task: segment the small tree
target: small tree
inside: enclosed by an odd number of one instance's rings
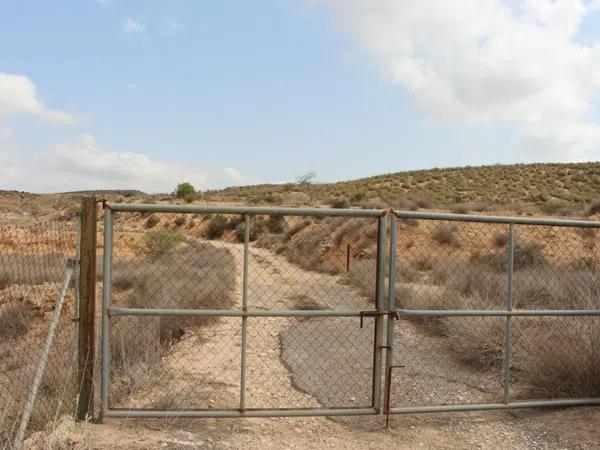
[[[183,198],[187,203],[192,202],[195,198],[197,193],[195,187],[191,183],[187,182],[183,182],[178,184],[174,192],[177,198]]]
[[[314,190],[314,180],[317,175],[315,171],[311,171],[299,176],[296,180],[299,190],[308,196],[311,201],[313,200]]]

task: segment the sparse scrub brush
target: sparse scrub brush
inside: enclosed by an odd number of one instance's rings
[[[152,214],[147,219],[145,223],[145,227],[149,229],[154,228],[160,221],[160,220],[156,215]]]
[[[456,235],[457,227],[454,225],[442,224],[438,224],[432,233],[432,238],[440,244],[445,245],[457,245],[457,240]]]
[[[216,215],[212,216],[206,230],[206,235],[207,239],[211,240],[220,238],[223,234],[227,227],[227,220],[221,213]]]
[[[141,240],[138,247],[138,252],[152,259],[155,259],[173,249],[180,243],[186,239],[180,234],[161,228],[148,231]]]
[[[334,199],[331,203],[331,208],[339,209],[343,209],[351,207],[350,206],[350,202],[345,198],[337,198],[339,199]]]
[[[266,224],[267,228],[270,233],[281,233],[284,231],[285,221],[283,216],[279,215],[270,215],[268,219]]]

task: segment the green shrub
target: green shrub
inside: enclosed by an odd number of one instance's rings
[[[177,198],[181,198],[188,202],[192,202],[196,198],[197,194],[195,187],[191,183],[187,182],[183,182],[178,184],[174,192]]]
[[[227,229],[228,225],[227,219],[221,214],[218,214],[211,217],[210,221],[206,230],[206,237],[211,240],[220,238],[223,234],[226,229]]]
[[[176,247],[177,245],[185,240],[181,234],[172,232],[162,228],[157,228],[159,229],[152,230],[146,233],[140,242],[138,248],[139,252],[151,259],[155,259]]]

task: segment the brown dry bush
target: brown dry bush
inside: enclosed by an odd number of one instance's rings
[[[160,221],[160,219],[155,214],[151,214],[147,219],[145,223],[145,227],[149,229],[155,227]]]
[[[499,248],[507,246],[509,239],[509,235],[506,233],[500,233],[502,232],[495,234],[492,239],[492,242],[494,246]]]
[[[456,236],[457,227],[455,225],[443,224],[438,224],[434,229],[432,233],[432,239],[440,244],[445,245],[457,245],[458,242]]]
[[[593,318],[515,318],[513,368],[516,381],[528,391],[546,395],[600,396],[600,349],[594,344],[600,337],[600,330]],[[520,309],[597,309],[600,296],[600,281],[594,272],[585,266],[540,260],[537,246],[528,246],[520,258],[527,263],[521,270],[515,270],[513,277],[513,295],[514,307]],[[442,292],[425,289],[416,294],[397,296],[405,306],[426,309],[505,309],[508,289],[506,273],[499,271],[497,255],[451,265],[455,269],[442,288]],[[468,363],[484,369],[500,369],[503,359],[504,335],[504,321],[499,319],[482,319],[445,318],[417,321],[429,331],[443,337],[457,357]]]

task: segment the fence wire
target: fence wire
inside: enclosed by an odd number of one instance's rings
[[[285,315],[294,311],[310,313],[374,310],[375,306],[377,239],[377,218],[266,215],[206,214],[150,214],[113,212],[114,229],[111,300],[113,308],[218,310],[211,316],[111,316],[111,365],[109,402],[111,408],[163,410],[218,410],[316,408],[369,408],[372,404],[374,317],[356,317],[313,317]],[[276,317],[254,317],[226,316],[230,312],[238,313],[244,310],[273,313]],[[246,272],[244,268],[246,233],[249,241]]]
[[[75,257],[77,226],[76,222],[44,222],[29,226],[9,226],[0,228],[0,447],[9,447],[14,437],[28,396],[32,386],[35,369],[41,355],[53,312],[67,271],[67,259]],[[75,289],[70,288],[61,315],[29,423],[28,433],[50,427],[64,414],[73,414],[77,390],[75,384],[76,365],[73,327]]]
[[[600,398],[600,349],[594,344],[600,337],[600,318],[596,316],[554,316],[550,314],[539,317],[425,317],[416,315],[402,318],[395,324],[394,361],[399,367],[393,370],[391,389],[391,405],[398,407],[501,403],[535,399]],[[600,249],[597,244],[597,230],[592,228],[564,227],[521,224],[513,225],[512,273],[510,277],[510,232],[508,224],[434,220],[410,218],[398,220],[395,302],[398,308],[414,310],[596,310],[600,309]]]

